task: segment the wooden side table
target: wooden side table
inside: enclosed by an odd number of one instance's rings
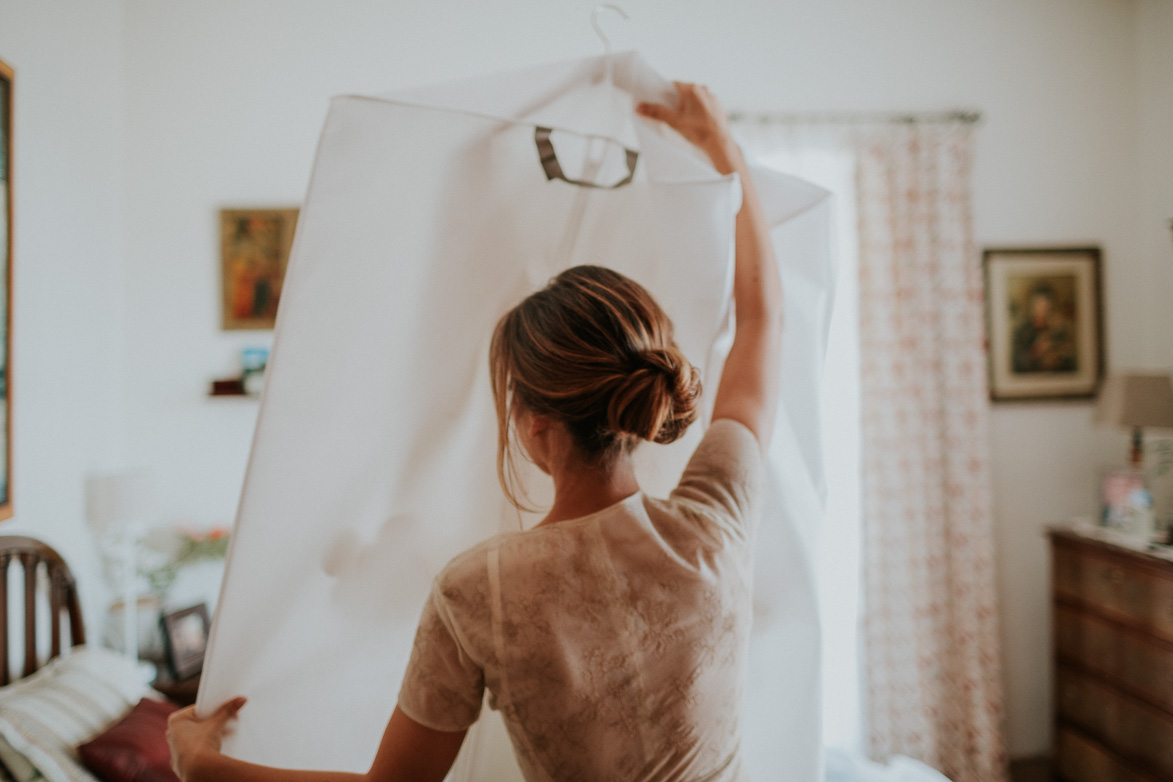
[[[189,706],[195,703],[198,692],[201,676],[198,674],[186,679],[177,681],[168,677],[161,676],[151,684],[152,688],[159,692],[175,703],[181,706]]]

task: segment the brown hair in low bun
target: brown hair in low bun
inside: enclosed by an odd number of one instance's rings
[[[562,272],[545,288],[528,297],[499,321],[490,346],[490,371],[499,424],[498,471],[504,491],[519,506],[515,493],[516,475],[508,445],[511,409],[517,403],[534,413],[547,415],[564,423],[588,463],[602,464],[629,450],[641,439],[665,444],[678,439],[695,419],[701,390],[699,374],[674,344],[672,323],[644,287],[616,271],[598,266],[578,266]]]

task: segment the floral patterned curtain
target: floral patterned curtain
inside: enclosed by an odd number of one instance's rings
[[[901,753],[930,764],[957,782],[992,782],[1006,779],[989,466],[988,407],[985,371],[982,274],[972,235],[970,186],[972,126],[962,122],[919,122],[865,129],[856,136],[859,256],[863,462],[863,511],[867,716],[871,755],[878,759]]]

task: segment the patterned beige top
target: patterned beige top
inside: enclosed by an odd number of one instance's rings
[[[442,731],[461,731],[477,720],[486,687],[491,708],[500,709],[526,780],[635,780],[728,782],[742,778],[739,759],[740,707],[751,617],[752,543],[764,472],[758,443],[746,426],[722,418],[712,424],[667,501],[638,494],[589,516],[490,538],[455,558],[437,578],[422,617],[399,699],[399,708],[420,724]]]

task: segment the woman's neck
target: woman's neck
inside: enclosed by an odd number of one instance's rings
[[[538,526],[584,517],[607,508],[635,494],[639,489],[630,457],[624,454],[605,468],[587,466],[581,463],[576,464],[566,463],[552,466],[551,473],[555,488],[555,499],[550,511]]]

